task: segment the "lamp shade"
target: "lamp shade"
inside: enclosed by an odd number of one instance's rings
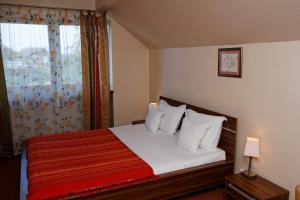
[[[253,138],[247,137],[247,139],[244,152],[244,156],[259,157],[259,139],[257,138]]]
[[[158,108],[158,104],[154,102],[151,102],[149,105],[149,109],[152,108]]]

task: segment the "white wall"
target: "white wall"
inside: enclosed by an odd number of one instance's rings
[[[299,126],[300,114],[300,41],[289,42],[250,44],[240,45],[243,49],[243,75],[242,79],[218,77],[217,72],[218,59],[217,54],[219,46],[153,50],[150,54],[150,92],[151,100],[157,100],[159,94],[233,116],[238,117],[238,128],[236,166],[235,171],[238,172],[242,168],[247,169],[247,161],[243,156],[245,141],[247,136],[259,137],[261,142],[261,158],[254,160],[254,170],[264,177],[290,190],[290,199],[294,199],[294,186],[300,182],[300,130]]]
[[[130,123],[134,120],[144,119],[146,114],[149,102],[149,50],[141,43],[131,35],[131,34],[115,21],[111,18],[112,34],[112,54],[113,76],[114,104],[114,117],[115,125],[122,125]]]
[[[20,5],[35,6],[46,7],[59,8],[78,9],[95,10],[95,0],[0,0],[0,4],[9,4]]]

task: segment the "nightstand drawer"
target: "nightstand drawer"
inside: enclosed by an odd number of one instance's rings
[[[228,195],[234,199],[245,200],[256,200],[256,199],[247,194],[232,184],[229,183],[227,186],[227,190],[226,191],[227,195]]]

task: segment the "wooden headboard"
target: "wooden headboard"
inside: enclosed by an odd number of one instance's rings
[[[228,115],[219,113],[209,110],[195,106],[182,102],[165,97],[161,96],[159,98],[165,101],[169,104],[173,106],[179,106],[185,104],[187,107],[187,109],[191,109],[197,112],[206,114],[211,115],[219,116],[223,116],[227,118],[227,121],[224,121],[223,126],[223,127],[218,147],[222,149],[226,152],[226,160],[234,160],[235,158],[236,143],[237,127],[237,119]]]

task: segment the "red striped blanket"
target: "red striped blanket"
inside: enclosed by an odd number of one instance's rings
[[[77,195],[81,196],[113,188],[136,181],[140,181],[154,178],[152,168],[135,154],[126,146],[108,129],[102,129],[100,130],[86,131],[71,133],[42,136],[35,137],[27,141],[27,161],[28,191],[27,199],[33,200],[38,199],[46,199],[61,198],[72,195]]]

